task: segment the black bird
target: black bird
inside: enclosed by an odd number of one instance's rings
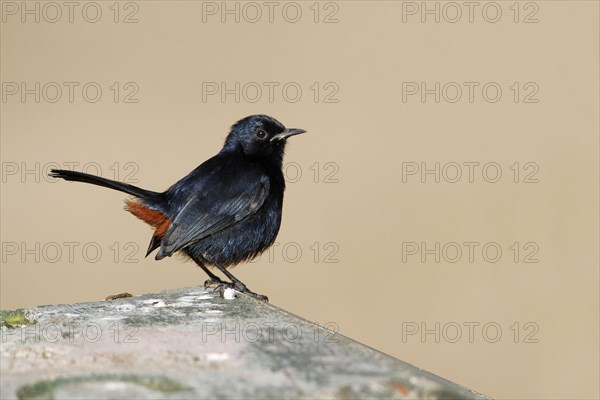
[[[307,132],[301,129],[287,129],[274,118],[264,115],[253,115],[239,121],[233,125],[220,152],[203,163],[164,192],[156,192],[93,175],[67,170],[52,170],[50,176],[71,181],[83,182],[106,187],[133,195],[133,199],[127,199],[125,209],[155,228],[146,256],[158,249],[156,261],[180,251],[188,256],[206,272],[210,279],[205,282],[205,287],[214,283],[218,287],[230,287],[268,302],[268,297],[254,293],[229,272],[227,268],[251,259],[263,252],[274,242],[280,228],[285,181],[282,171],[282,164],[286,140],[291,136]],[[229,278],[230,282],[222,280],[210,270],[213,265]]]

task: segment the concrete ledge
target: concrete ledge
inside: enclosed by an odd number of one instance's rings
[[[231,301],[203,288],[192,287],[109,301],[68,305],[44,306],[2,313],[2,340],[0,350],[1,398],[40,399],[44,398],[111,399],[117,398],[144,399],[250,398],[255,399],[310,398],[463,399],[482,399],[486,397],[316,325],[278,308],[241,295]]]

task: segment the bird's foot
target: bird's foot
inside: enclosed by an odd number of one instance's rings
[[[211,288],[219,289],[221,286],[229,282],[224,282],[224,281],[217,277],[216,278],[209,279],[204,282],[204,288],[206,289],[210,287]]]
[[[256,299],[263,302],[268,303],[269,301],[268,297],[265,295],[258,294],[254,292],[250,291],[246,293]]]
[[[264,295],[258,294],[248,289],[246,285],[239,281],[238,281],[233,284],[233,288],[238,291],[242,293],[246,294],[260,301],[266,302],[267,303],[269,302],[268,297]]]
[[[208,283],[213,288],[213,292],[220,291],[222,295],[225,289],[230,288],[242,293],[246,294],[260,301],[267,302],[269,301],[267,296],[261,295],[254,292],[247,288],[247,286],[241,282],[228,282],[220,280],[218,281],[210,280],[205,281],[205,288]]]
[[[214,293],[218,291],[221,297],[224,298],[231,299],[230,295],[226,295],[226,289],[233,289],[235,294],[234,285],[234,284],[230,282],[226,282],[221,280],[217,281],[211,280],[207,280],[205,283],[205,289],[207,284],[213,289],[212,292]],[[234,293],[232,297],[237,297]]]

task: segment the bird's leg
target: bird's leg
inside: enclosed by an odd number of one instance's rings
[[[215,266],[224,274],[230,279],[232,283],[231,287],[238,291],[249,295],[261,301],[268,302],[268,296],[258,294],[248,289],[246,285],[229,272],[226,268],[219,264],[211,261],[211,263]]]
[[[215,285],[219,287],[227,283],[222,280],[208,269],[201,258],[188,254],[196,264],[206,272],[210,279],[205,281],[204,285],[205,289],[210,286]]]

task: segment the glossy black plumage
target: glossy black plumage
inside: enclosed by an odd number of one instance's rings
[[[206,256],[208,261],[227,266],[238,263],[256,255],[272,244],[279,230],[285,182],[280,168],[258,160],[249,160],[244,154],[228,153],[221,153],[203,164],[193,172],[190,179],[195,187],[192,191],[194,195],[190,196],[190,192],[179,190],[180,182],[165,192],[165,202],[176,207],[165,207],[165,213],[173,222],[163,239],[155,259],[160,259],[182,249]],[[182,184],[189,185],[189,181]]]
[[[285,183],[282,171],[282,163],[287,137],[305,132],[300,129],[287,129],[273,118],[263,115],[254,115],[238,121],[232,128],[221,151],[216,155],[203,163],[164,192],[154,192],[95,176],[71,171],[53,170],[51,176],[103,186],[128,193],[136,197],[136,203],[128,202],[129,211],[157,228],[148,248],[148,254],[157,249],[156,259],[159,260],[180,251],[192,258],[209,276],[211,281],[221,286],[230,286],[265,300],[264,296],[256,295],[225,268],[253,258],[265,250],[274,242],[280,227]],[[232,281],[224,282],[207,269],[206,265],[215,266]]]

